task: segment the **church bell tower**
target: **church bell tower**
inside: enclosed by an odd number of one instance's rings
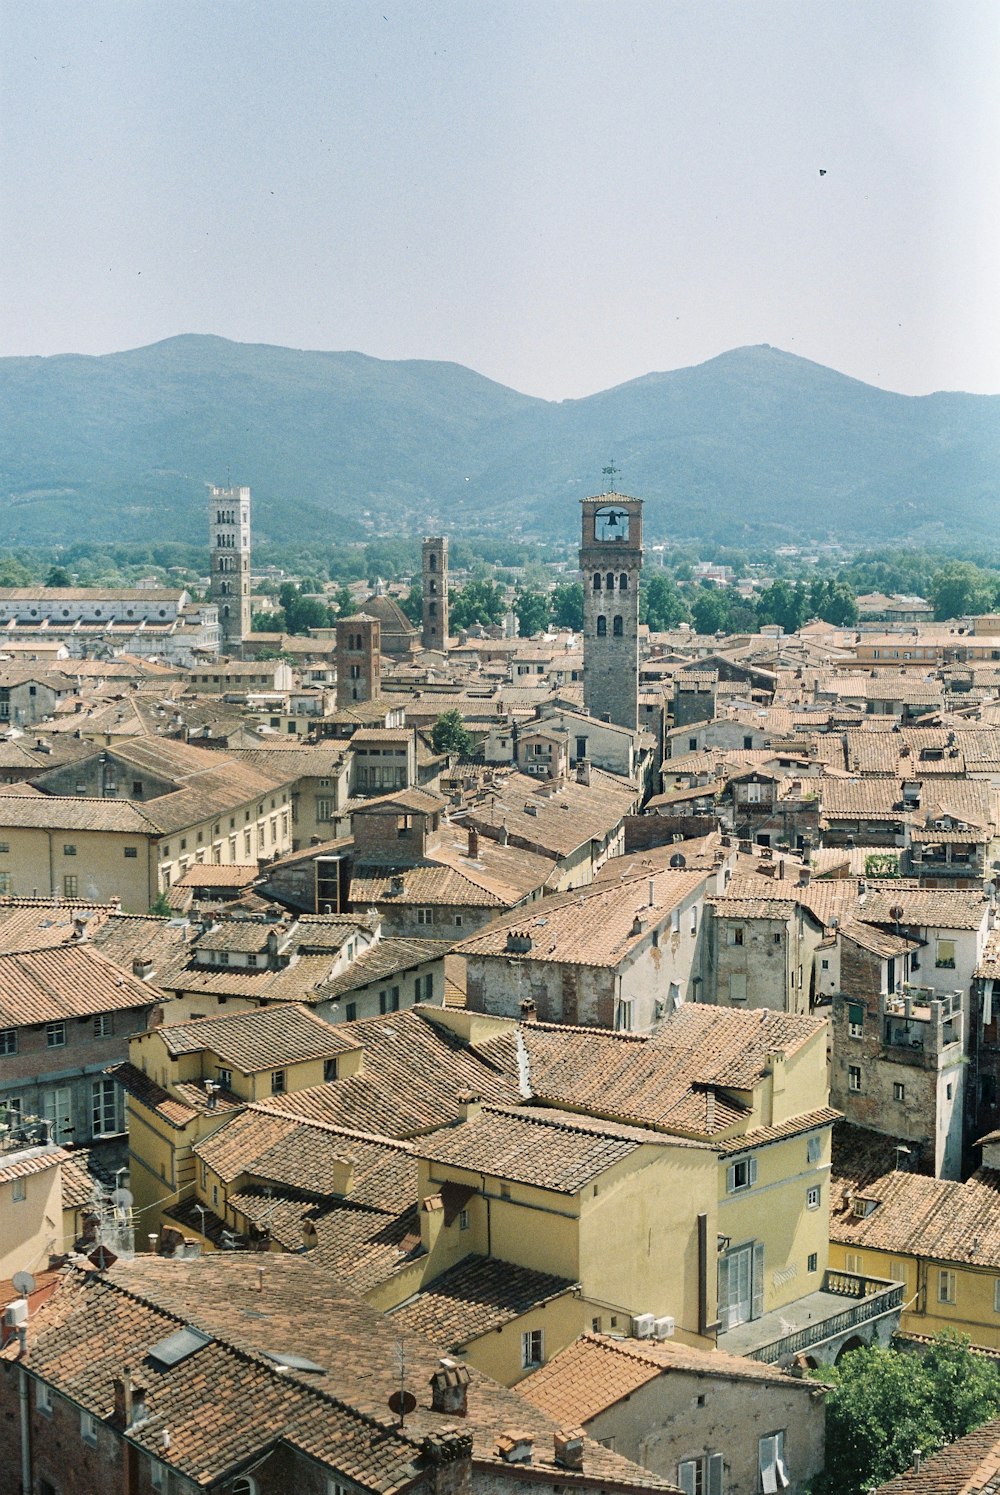
[[[250,488],[246,486],[225,488],[210,486],[209,512],[210,526],[210,598],[218,607],[221,655],[240,658],[244,641],[250,633]]]
[[[638,721],[638,653],[639,585],[642,562],[642,501],[613,493],[582,500],[582,536],[579,554],[584,596],[584,703],[587,714],[637,731]]]

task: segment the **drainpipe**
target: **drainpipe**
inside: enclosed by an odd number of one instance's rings
[[[22,1495],[31,1495],[33,1487],[33,1477],[29,1404],[29,1383],[27,1374],[23,1366],[19,1366],[20,1428],[21,1456],[21,1487]]]

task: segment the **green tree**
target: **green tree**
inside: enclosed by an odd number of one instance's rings
[[[527,590],[518,593],[515,597],[513,606],[518,619],[521,637],[529,638],[544,631],[550,622],[551,606],[549,597],[535,590]]]
[[[984,612],[991,604],[995,582],[972,563],[957,560],[948,562],[932,575],[930,587],[930,597],[933,602],[936,620],[944,620]]]
[[[439,715],[432,728],[431,739],[433,748],[436,753],[455,753],[467,757],[472,751],[472,740],[464,725],[460,712],[454,708]]]
[[[153,901],[150,906],[149,911],[150,915],[162,917],[171,917],[174,912],[170,905],[165,893],[162,890]]]
[[[407,596],[399,599],[398,604],[405,615],[413,625],[419,627],[422,622],[422,583],[418,581],[413,583]]]
[[[287,631],[286,617],[283,610],[275,611],[260,611],[252,615],[251,622],[251,630],[255,632],[278,633]]]
[[[54,565],[49,569],[44,583],[47,588],[63,588],[72,586],[72,581],[68,572],[63,566]]]
[[[826,1472],[813,1484],[813,1495],[860,1495],[906,1469],[917,1447],[926,1453],[958,1437],[996,1415],[1000,1407],[1000,1371],[993,1362],[969,1352],[968,1341],[948,1334],[937,1337],[924,1356],[871,1346],[847,1353],[836,1367],[822,1367],[815,1375],[833,1385],[826,1402]]]
[[[700,634],[713,634],[727,631],[729,622],[729,606],[728,599],[722,591],[712,588],[699,588],[691,604],[691,612],[695,629]]]
[[[335,602],[338,618],[346,618],[356,613],[358,609],[350,589],[345,585],[341,585],[336,593]]]
[[[331,611],[326,605],[313,598],[304,596],[299,588],[293,582],[284,582],[279,589],[279,602],[285,617],[287,631],[292,634],[306,634],[310,629],[329,626],[333,619]]]
[[[691,612],[683,595],[671,577],[664,572],[653,573],[646,585],[642,587],[640,595],[640,621],[648,623],[649,628],[655,632],[666,631],[691,620]]]
[[[558,584],[554,589],[551,596],[553,621],[556,627],[570,629],[579,633],[583,627],[583,588],[581,582]]]
[[[486,625],[499,623],[507,610],[505,595],[501,588],[488,579],[470,581],[463,589],[450,593],[450,623],[452,628],[467,628],[476,623]]]
[[[1000,1370],[995,1361],[969,1352],[969,1339],[946,1331],[934,1339],[923,1356],[923,1366],[931,1378],[933,1390],[933,1410],[949,1442],[964,1435],[997,1415],[1000,1410]]]

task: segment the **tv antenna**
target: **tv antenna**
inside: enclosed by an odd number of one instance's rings
[[[405,1389],[405,1347],[401,1339],[395,1346],[395,1356],[399,1374],[399,1389],[391,1394],[388,1400],[389,1409],[398,1416],[400,1429],[404,1426],[406,1416],[416,1408],[416,1397]]]

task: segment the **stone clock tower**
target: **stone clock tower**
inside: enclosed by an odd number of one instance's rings
[[[587,714],[636,730],[638,725],[638,642],[639,584],[642,561],[642,501],[613,493],[582,500],[582,538],[579,554],[584,596],[584,703]]]

